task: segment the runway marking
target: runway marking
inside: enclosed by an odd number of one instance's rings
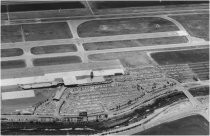
[[[1,94],[2,100],[4,100],[17,99],[24,98],[35,97],[35,95],[34,90],[27,90],[23,91],[19,91],[7,92],[2,92]]]

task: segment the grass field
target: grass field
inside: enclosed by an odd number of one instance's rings
[[[31,48],[31,53],[36,55],[40,54],[44,54],[57,53],[72,52],[76,52],[77,50],[76,46],[73,44],[64,44],[62,45],[55,45],[43,46],[39,46]]]
[[[56,20],[55,18],[67,17],[80,16],[90,15],[91,14],[89,10],[85,8],[81,8],[83,9],[69,9],[57,10],[47,11],[49,10],[42,11],[38,11],[22,12],[11,12],[10,15],[10,19],[14,20],[17,19],[28,19],[43,18],[41,19],[45,18],[44,21],[47,18],[54,18],[54,20]]]
[[[7,114],[13,112],[15,112],[15,110],[27,108],[27,107],[32,106],[47,99],[48,98],[52,97],[55,94],[56,90],[55,88],[49,88],[47,89],[38,89],[34,90],[35,96],[36,97],[28,98],[17,99],[7,100],[3,100],[2,103],[2,110],[1,108],[2,114]]]
[[[11,25],[7,26],[1,26],[1,42],[4,43],[17,42],[21,42],[22,40],[21,30],[21,26],[19,25]]]
[[[1,57],[10,57],[23,55],[23,50],[19,48],[11,48],[9,49],[1,49]]]
[[[208,3],[205,1],[180,1],[182,2],[178,1],[101,1],[103,2],[98,1],[96,2],[92,2],[92,6],[93,4],[95,8],[99,9],[103,9],[118,8],[123,8],[136,7],[140,7],[157,6],[178,6],[176,5],[180,6],[184,4],[197,4]]]
[[[209,14],[194,14],[190,15],[186,15],[174,16],[169,16],[181,23],[184,27],[190,34],[190,35],[195,37],[202,38],[209,41]]]
[[[89,55],[88,57],[90,60],[97,61],[110,60],[115,59],[119,59],[124,67],[135,67],[139,66],[152,65],[153,63],[149,58],[145,52],[137,51],[132,51],[128,52],[112,53],[95,54]]]
[[[173,121],[162,124],[148,129],[142,132],[140,132],[134,135],[209,135],[209,123],[203,116],[199,115],[192,115],[187,117],[186,117]]]
[[[205,48],[207,49],[201,49],[187,50],[177,51],[163,52],[159,52],[151,53],[151,57],[160,65],[178,64],[193,63],[205,61],[209,61],[209,48]]]
[[[1,13],[1,20],[8,20],[8,17],[6,13]]]
[[[65,22],[59,22],[57,23],[48,23],[30,24],[24,24],[23,27],[25,37],[26,41],[32,41],[45,40],[62,39],[72,38],[72,35],[69,28],[67,23]]]
[[[65,64],[76,63],[80,63],[82,62],[80,57],[76,56],[65,56],[61,57],[57,57],[45,58],[34,59],[33,62],[34,66],[41,66],[56,65]]]
[[[204,96],[209,95],[209,86],[199,86],[201,87],[197,87],[189,89],[189,91],[194,97],[199,96]]]
[[[67,9],[74,9],[81,8],[85,8],[83,4],[81,2],[77,1],[73,1],[69,2],[68,1],[64,1],[62,2],[41,2],[31,3],[27,3],[11,4],[7,5],[8,7],[9,12],[14,12],[29,11],[50,10]]]
[[[144,33],[163,32],[170,31],[174,31],[178,30],[177,26],[171,22],[167,20],[157,17],[144,17],[140,18],[134,18],[116,19],[96,20],[88,21],[83,23],[78,26],[78,35],[81,37],[90,37],[103,36],[114,35],[131,34]]]
[[[209,61],[204,61],[206,62],[191,63],[188,64],[190,68],[191,68],[193,72],[197,74],[198,78],[201,80],[209,80]]]
[[[26,65],[24,61],[25,60],[13,60],[11,61],[1,61],[1,69],[7,69],[20,68],[24,68]]]
[[[84,49],[87,50],[101,50],[106,49],[121,48],[134,47],[149,46],[156,45],[173,44],[184,43],[188,42],[187,38],[183,36],[173,36],[175,37],[170,37],[156,38],[142,39],[134,40],[116,41],[103,42],[87,43],[83,44]]]

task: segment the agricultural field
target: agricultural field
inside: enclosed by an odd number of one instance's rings
[[[1,61],[1,69],[9,69],[18,68],[22,68],[26,67],[25,61],[23,60],[12,60],[10,61]]]
[[[82,62],[80,57],[76,56],[64,56],[60,57],[56,57],[44,58],[34,59],[33,62],[34,66],[41,66],[56,65],[67,64],[76,63],[80,63]]]
[[[23,55],[23,50],[19,48],[12,48],[8,49],[1,49],[1,57],[10,57],[19,56]]]
[[[95,54],[89,55],[88,58],[93,61],[101,61],[106,60],[119,59],[124,67],[133,67],[149,65],[153,65],[153,63],[150,59],[145,52],[137,51],[129,51],[127,52],[111,53]]]
[[[186,117],[173,121],[165,123],[162,124],[148,129],[136,134],[137,135],[208,135],[209,133],[209,124],[208,122],[203,116],[199,115],[193,115]]]
[[[72,35],[69,28],[67,23],[65,22],[60,22],[56,23],[49,23],[31,24],[25,24],[24,23],[23,28],[25,39],[27,41],[34,41],[45,40],[62,39],[72,38]]]
[[[77,47],[73,44],[65,44],[61,45],[54,45],[42,46],[32,47],[31,49],[31,53],[36,55],[43,54],[58,53],[71,52],[75,52],[77,51]]]
[[[178,64],[191,63],[193,63],[205,61],[209,61],[209,50],[207,47],[206,49],[202,49],[186,50],[177,51],[163,52],[159,52],[151,53],[151,57],[160,65]]]
[[[155,38],[141,39],[133,40],[115,41],[102,42],[86,43],[83,44],[84,49],[88,51],[89,50],[102,50],[107,49],[120,48],[137,47],[148,46],[157,45],[174,44],[183,43],[187,43],[188,41],[186,37],[182,36],[172,36],[174,37],[169,37]]]
[[[169,16],[172,18],[176,20],[181,23],[184,27],[189,33],[192,36],[204,39],[208,41],[209,41],[209,14],[194,14],[190,15],[185,15],[173,16]]]
[[[147,33],[164,32],[171,31],[175,31],[179,30],[177,26],[173,23],[169,21],[159,17],[143,17],[139,18],[130,18],[116,19],[96,20],[88,21],[83,23],[79,25],[77,29],[78,31],[78,35],[81,37],[91,37],[104,36],[115,35],[130,34]]]
[[[21,42],[22,40],[21,30],[21,26],[19,25],[11,25],[7,26],[1,26],[1,41],[2,43],[17,42]]]

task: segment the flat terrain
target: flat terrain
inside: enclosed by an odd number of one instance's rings
[[[19,48],[12,48],[8,49],[1,49],[1,57],[8,57],[19,56],[23,54],[23,50]]]
[[[172,18],[176,20],[181,23],[184,27],[190,34],[192,36],[204,39],[208,41],[209,41],[209,14],[194,14],[190,15],[185,15],[173,16],[169,16]]]
[[[191,116],[185,117],[177,120],[162,124],[148,129],[142,132],[137,133],[134,135],[208,135],[209,133],[209,123],[205,118],[200,115],[193,115]]]
[[[20,68],[24,68],[26,65],[24,60],[13,60],[9,61],[1,61],[1,69],[7,69]]]
[[[209,80],[209,61],[205,61],[205,62],[194,63],[190,63],[188,64],[190,68],[191,68],[194,73],[196,73],[200,80]]]
[[[78,26],[78,35],[81,37],[90,37],[103,36],[116,35],[129,34],[146,33],[161,32],[174,31],[179,30],[177,26],[173,23],[169,21],[159,17],[142,17],[140,18],[130,18],[116,19],[96,20],[88,21],[83,23]]]
[[[1,20],[8,20],[8,17],[6,13],[1,13]]]
[[[23,29],[26,41],[33,41],[46,40],[61,39],[72,38],[72,35],[69,28],[67,23],[65,22],[59,22],[57,23],[49,23],[31,24],[27,24],[23,25]]]
[[[55,65],[65,64],[76,63],[80,63],[82,62],[80,57],[76,56],[65,56],[61,57],[56,57],[46,58],[34,59],[33,62],[34,66],[40,66]]]
[[[139,66],[152,65],[153,63],[149,58],[145,52],[137,51],[131,51],[129,52],[110,53],[94,54],[88,56],[89,59],[95,61],[101,61],[106,60],[119,59],[124,67],[135,67]]]
[[[197,87],[189,89],[189,92],[195,97],[200,96],[204,96],[209,95],[209,86],[199,86],[201,87]]]
[[[178,64],[191,63],[206,61],[210,60],[209,59],[209,49],[208,48],[204,49],[200,49],[190,50],[174,51],[166,52],[161,52],[151,53],[151,57],[160,65]]]
[[[34,91],[35,95],[35,97],[27,98],[16,99],[8,100],[3,100],[1,104],[2,104],[1,109],[2,114],[8,114],[12,112],[15,112],[18,108],[19,110],[24,109],[28,107],[35,106],[33,105],[40,103],[38,102],[42,102],[47,99],[51,97],[55,94],[56,91],[54,87],[54,89],[49,89],[49,88],[47,89],[38,89]]]
[[[40,54],[44,54],[57,53],[72,52],[78,51],[77,50],[77,49],[75,45],[73,44],[65,44],[61,45],[53,45],[43,46],[39,46],[31,48],[31,53],[36,55]]]
[[[198,105],[199,101],[207,101],[203,98],[209,95],[209,87],[199,88],[188,90],[189,82],[193,84],[197,81],[201,84],[206,84],[199,80],[209,80],[209,49],[207,41],[197,39],[193,37],[209,40],[208,24],[207,9],[208,2],[189,2],[161,1],[153,2],[129,1],[119,2],[97,1],[49,2],[13,2],[7,6],[2,6],[2,39],[1,60],[2,71],[1,76],[2,80],[1,84],[2,104],[1,108],[2,114],[8,114],[13,113],[12,117],[8,115],[3,115],[3,119],[6,123],[2,123],[5,129],[1,134],[62,134],[66,135],[73,134],[93,134],[94,129],[90,129],[87,122],[81,123],[87,117],[80,117],[86,114],[91,117],[88,120],[94,119],[98,126],[95,129],[100,128],[100,130],[113,131],[127,127],[138,124],[144,118],[149,123],[149,118],[168,106],[179,103],[180,105],[172,107],[179,113],[178,109],[185,108],[185,104],[190,105],[189,108],[202,109],[201,112],[206,107]],[[195,115],[187,117],[155,126],[138,134],[209,134],[209,122],[200,115]],[[108,79],[111,83],[88,85],[69,86],[62,92],[60,100],[52,99],[55,94],[59,95],[57,86],[45,87],[39,89],[25,90],[18,85],[43,82],[48,82],[63,78],[65,85],[68,78],[74,82],[74,76],[79,82],[83,82],[89,81],[93,82],[104,79]],[[21,110],[35,105],[33,124],[27,116],[19,116],[17,110]],[[96,77],[92,80],[89,75],[91,71],[94,71],[94,76],[115,71],[119,71],[115,76]],[[100,120],[107,117],[99,114],[106,114],[117,116],[102,122]],[[124,69],[126,74],[120,76],[120,69]],[[11,118],[10,123],[6,122],[6,118]],[[80,125],[85,127],[85,131],[79,128]],[[131,114],[125,116],[124,112],[130,112]],[[206,112],[202,112],[205,117],[209,114]],[[194,106],[194,100],[200,99]],[[48,116],[45,123],[43,116]],[[162,114],[169,115],[167,110]],[[187,86],[183,90],[182,83]],[[24,118],[29,123],[23,123]],[[116,134],[127,130],[120,131],[117,130]],[[30,92],[30,95],[21,91]],[[51,120],[53,115],[56,120]],[[103,123],[102,127],[97,123]]]
[[[48,11],[50,10],[38,11],[22,12],[10,12],[9,15],[10,13],[10,18],[11,20],[26,19],[30,19],[34,20],[34,18],[40,18],[44,20],[47,18],[54,18],[53,20],[55,20],[55,18],[69,17],[81,16],[85,16],[90,15],[90,13],[88,9],[84,8],[85,9],[81,8],[83,9],[70,9],[56,10]]]
[[[22,40],[21,30],[21,26],[19,25],[12,25],[8,26],[1,26],[1,41],[2,43],[15,42],[21,42]]]
[[[3,11],[12,12],[17,12],[32,11],[47,10],[51,10],[66,9],[70,9],[85,8],[83,4],[80,2],[76,1],[72,2],[74,1],[69,2],[65,1],[67,2],[49,2],[51,3],[47,2],[31,3],[26,4],[28,3],[11,4],[2,6],[4,7]],[[8,11],[6,10],[7,8],[8,10]]]
[[[141,7],[156,6],[154,7],[159,6],[182,6],[184,4],[196,4],[209,3],[206,1],[180,1],[182,2],[176,1],[160,1],[162,2],[158,1],[119,1],[121,2],[117,1],[101,1],[103,2],[98,1],[96,2],[92,2],[92,6],[93,4],[94,8],[99,9],[103,9],[118,8]]]
[[[159,45],[170,44],[187,43],[188,41],[186,37],[182,36],[174,36],[172,37],[153,38],[143,39],[133,40],[115,41],[104,42],[100,42],[88,43],[83,44],[84,49],[88,51],[89,50],[102,50],[107,49],[120,48],[137,47],[146,46]]]
[[[23,2],[14,2],[8,1],[10,2],[6,2],[1,5],[1,11],[3,11],[3,13],[7,13],[9,14],[9,18],[10,20],[23,19],[32,19],[32,20],[40,18],[62,17],[77,16],[84,16],[90,14],[89,10],[85,7],[85,2],[77,1],[65,1],[57,2],[53,1],[49,2],[43,1]],[[8,20],[7,15],[3,18],[0,19],[4,20]]]

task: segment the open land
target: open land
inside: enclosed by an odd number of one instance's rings
[[[145,46],[158,45],[174,44],[183,43],[187,43],[187,38],[183,36],[184,37],[173,36],[175,37],[170,37],[156,38],[140,39],[134,40],[116,41],[103,42],[87,43],[83,44],[84,49],[88,51],[89,50],[102,50],[107,49],[120,48],[137,47]]]
[[[1,35],[2,41],[3,43],[14,42],[20,42],[24,40],[29,41],[47,40],[54,39],[62,39],[71,38],[72,36],[68,26],[67,23],[63,22],[59,22],[57,23],[50,23],[32,24],[14,25],[2,26],[2,37]],[[21,34],[23,33],[24,35]]]
[[[23,29],[26,41],[32,41],[45,40],[56,39],[60,39],[71,38],[72,36],[68,26],[67,23],[63,22],[58,22],[60,23],[52,23],[34,24],[27,24],[23,25]]]
[[[35,105],[47,100],[49,98],[55,95],[56,89],[47,88],[45,89],[40,89],[34,90],[35,97],[34,95],[34,97],[19,99],[6,100],[2,101],[1,111],[3,115],[4,114],[18,114],[14,112],[17,110],[21,110],[26,108],[27,107],[29,108],[35,106]]]
[[[152,53],[151,56],[158,64],[162,65],[175,64],[192,63],[200,62],[204,61],[208,61],[209,59],[209,50],[208,48],[206,49],[200,49],[190,50],[178,51],[162,52]]]
[[[187,117],[180,119],[179,119],[175,121],[170,122],[159,125],[144,131],[136,134],[137,135],[208,135],[209,133],[209,124],[207,120],[201,116],[199,115],[195,115]]]
[[[78,28],[78,35],[81,37],[88,37],[103,36],[114,35],[127,34],[146,33],[159,32],[174,31],[178,30],[177,26],[171,22],[162,18],[156,17],[143,17],[141,18],[119,19],[96,20],[88,21],[79,25]]]
[[[24,61],[22,60],[13,60],[9,61],[1,61],[1,68],[3,69],[7,69],[20,68],[24,68],[26,65]]]
[[[204,61],[206,62],[191,63],[188,64],[191,69],[196,73],[200,80],[209,80],[209,61]]]
[[[209,80],[209,62],[208,42],[199,38],[208,39],[207,14],[202,14],[206,9],[205,2],[189,2],[190,6],[185,2],[175,6],[176,2],[159,2],[157,8],[150,3],[133,5],[133,2],[123,2],[117,5],[113,3],[106,2],[100,7],[101,2],[93,2],[83,1],[81,2],[62,2],[56,6],[55,1],[46,6],[45,2],[29,4],[26,6],[20,3],[13,3],[6,8],[3,5],[4,16],[11,20],[6,20],[2,26],[2,62],[2,103],[2,134],[53,134],[57,133],[62,134],[92,134],[101,133],[113,134],[112,131],[123,132],[128,130],[136,133],[161,134],[191,134],[209,134],[208,127],[207,97],[210,88],[199,88],[188,90],[182,84],[191,83],[203,84],[205,80]],[[159,121],[164,122],[165,118],[185,116],[186,112],[188,117],[167,123],[167,126],[157,124]],[[141,129],[135,130],[138,126],[143,127],[154,123],[159,126],[147,130]],[[67,76],[69,82],[74,82],[72,86],[66,86],[64,80]],[[28,91],[35,95],[18,95]],[[75,85],[74,77],[79,82],[84,83]],[[24,84],[33,90],[25,90]],[[94,77],[105,73],[105,77]],[[190,115],[198,112],[203,115]],[[167,131],[156,130],[157,127]],[[145,12],[149,16],[142,16]],[[90,78],[92,72],[94,79]],[[108,13],[118,13],[112,15]]]
[[[12,48],[8,49],[1,49],[1,57],[8,57],[19,56],[23,54],[23,50],[19,48]]]
[[[3,6],[5,7],[5,8],[4,11],[8,8],[8,11],[6,12],[15,12],[26,11],[47,10],[51,10],[66,9],[70,9],[85,8],[83,4],[80,2],[76,2],[76,1],[74,2],[68,2],[52,3],[53,2],[49,3],[42,2],[40,3],[30,3],[26,4],[28,3],[20,4],[22,3],[18,4],[8,5]],[[5,6],[9,6],[7,7],[6,7]]]
[[[8,13],[10,14],[10,19],[13,20],[21,20],[27,19],[31,20],[30,19],[34,20],[34,18],[44,19],[52,17],[50,18],[64,18],[69,17],[90,15],[89,11],[86,9],[77,9],[76,11],[71,9],[64,9],[62,10],[55,10],[49,11],[47,10],[43,11],[39,11],[23,12],[12,12]]]
[[[194,97],[200,96],[204,96],[209,95],[209,86],[199,86],[201,87],[190,88],[189,91]]]
[[[21,42],[22,40],[21,30],[21,26],[19,25],[13,25],[9,26],[1,26],[1,41],[2,43],[13,42]]]
[[[193,15],[189,15],[173,16],[169,16],[172,18],[176,20],[182,24],[183,26],[190,34],[191,35],[195,37],[201,38],[206,40],[209,41],[209,31],[205,31],[208,30],[209,30],[209,14],[195,14]]]
[[[53,45],[43,46],[39,46],[31,48],[31,53],[36,55],[40,54],[44,54],[57,53],[72,52],[76,52],[77,50],[76,46],[72,44],[64,44],[62,45]]]
[[[122,1],[119,3],[116,1],[101,1],[103,2],[98,1],[96,2],[92,2],[92,3],[94,6],[94,8],[99,9],[103,9],[120,8],[126,8],[131,7],[129,8],[136,7],[141,7],[156,6],[154,7],[159,6],[171,6],[176,5],[183,6],[185,4],[198,4],[207,3],[209,2],[201,1],[180,1],[182,2],[174,1],[160,1],[162,2],[156,1],[149,1],[146,3],[142,1]]]
[[[193,72],[197,75],[200,80],[209,80],[209,50],[208,48],[206,49],[198,49],[188,50],[178,51],[162,52],[152,53],[151,56],[159,65],[169,65],[184,64],[188,64],[188,65]]]
[[[34,66],[40,66],[55,65],[65,64],[74,63],[81,63],[81,61],[80,57],[76,56],[66,56],[62,57],[56,57],[46,58],[34,59],[33,62]]]
[[[9,15],[9,19],[13,20],[20,19],[32,19],[37,18],[37,19],[41,18],[58,17],[62,17],[87,15],[90,14],[88,10],[85,6],[84,3],[84,2],[75,1],[65,2],[46,2],[42,1],[44,2],[31,2],[33,3],[28,2],[22,3],[24,2],[14,3],[6,3],[2,5],[1,6],[4,13],[8,13]],[[4,17],[3,20],[7,20],[8,18]]]
[[[119,59],[124,67],[135,67],[143,65],[143,66],[148,65],[152,65],[153,63],[149,58],[145,52],[137,51],[133,51],[131,52],[127,52],[111,53],[95,54],[89,55],[88,58],[93,61],[101,61],[106,60]]]
[[[6,13],[1,13],[1,19],[4,20],[8,20],[8,17]]]

